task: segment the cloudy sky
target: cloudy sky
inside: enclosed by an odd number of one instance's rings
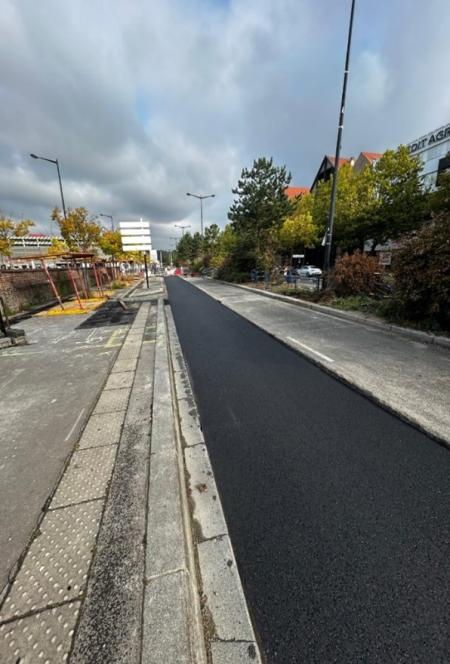
[[[152,222],[155,247],[170,247],[170,237],[180,234],[172,224],[190,224],[193,231],[200,229],[197,201],[184,195],[188,192],[217,194],[205,204],[205,222],[224,225],[234,186],[242,168],[260,156],[272,156],[292,172],[294,185],[310,185],[323,155],[334,151],[350,0],[39,0],[0,0],[0,208],[6,215],[32,217],[40,230],[48,230],[51,208],[60,201],[54,165],[28,158],[30,152],[60,159],[67,206],[85,206],[93,213],[112,213],[116,220],[144,217]],[[450,121],[450,92],[448,69],[450,58],[450,0],[358,0],[342,154],[357,155],[361,150],[378,151],[409,141]]]

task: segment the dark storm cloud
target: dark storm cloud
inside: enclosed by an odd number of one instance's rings
[[[242,167],[261,155],[272,155],[292,171],[294,184],[309,186],[323,154],[334,149],[349,4],[346,0],[235,0],[225,3],[211,0],[95,1],[80,0],[72,3],[3,0],[0,10],[0,55],[2,63],[0,121],[0,207],[9,214],[32,216],[45,229],[51,209],[59,201],[53,165],[29,159],[29,151],[61,159],[67,203],[72,206],[84,205],[93,212],[108,212],[119,218],[148,217],[154,224],[154,239],[162,247],[174,233],[173,222],[185,222],[198,228],[198,205],[185,196],[187,190],[217,194],[205,207],[207,221],[224,225],[233,187]],[[408,140],[450,120],[450,100],[446,67],[450,55],[449,34],[450,18],[447,0],[380,2],[376,0],[358,0],[343,151],[355,155],[362,149],[378,151]]]

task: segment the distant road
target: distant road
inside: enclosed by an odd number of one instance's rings
[[[450,662],[450,518],[450,451],[333,378],[182,279],[171,276],[166,282],[181,343],[189,366],[204,431],[249,604],[267,661],[285,664]]]

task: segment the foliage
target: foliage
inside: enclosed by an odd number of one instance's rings
[[[430,209],[433,214],[438,215],[442,213],[450,214],[450,172],[443,173],[439,176],[436,190],[430,194]]]
[[[395,257],[393,269],[396,286],[396,295],[405,316],[414,320],[425,319],[445,329],[450,329],[450,214],[443,212],[434,218],[406,241]]]
[[[311,195],[305,195],[295,201],[293,213],[284,220],[279,232],[279,240],[281,248],[289,252],[293,252],[296,248],[313,247],[316,243],[318,239],[318,228],[314,221],[310,203]]]
[[[116,258],[123,253],[121,233],[117,230],[103,230],[98,240],[98,244],[101,249],[106,255],[110,255],[113,259]]]
[[[353,255],[345,254],[336,261],[334,273],[334,286],[336,294],[340,296],[367,294],[372,294],[376,292],[380,289],[382,281],[382,269],[376,257],[369,256],[357,250]]]
[[[30,227],[34,225],[34,222],[25,219],[20,221],[15,221],[8,217],[1,215],[0,218],[0,255],[11,256],[12,250],[12,237],[22,237],[27,235]]]
[[[48,252],[49,255],[56,255],[65,253],[69,251],[69,249],[67,245],[63,240],[59,240],[58,238],[52,238],[51,243],[51,245]]]
[[[423,190],[421,176],[423,168],[422,162],[411,154],[405,146],[401,146],[395,151],[388,149],[374,166],[374,176],[376,199],[367,230],[367,239],[373,240],[373,246],[397,239],[420,226],[423,221],[427,208],[427,196]]]
[[[274,166],[273,159],[267,159],[263,157],[255,160],[251,169],[244,168],[237,185],[232,191],[237,197],[230,208],[228,217],[236,234],[251,244],[257,263],[261,266],[270,262],[271,256],[276,249],[275,242],[278,232],[287,216],[292,213],[292,205],[284,192],[291,181],[291,175],[286,170],[286,166],[280,167]]]
[[[72,210],[70,208],[67,213],[67,218],[64,218],[59,209],[55,208],[52,214],[52,219],[56,221],[60,228],[61,234],[70,251],[91,251],[98,245],[101,235],[101,227],[92,219],[88,219],[88,211],[83,206]]]

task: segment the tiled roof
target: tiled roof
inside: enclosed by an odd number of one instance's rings
[[[350,158],[346,157],[340,157],[339,160],[339,167],[340,167],[345,163],[349,162],[350,160]],[[327,158],[331,163],[333,166],[335,161],[335,156],[326,155]]]
[[[290,198],[294,198],[300,195],[308,194],[311,190],[307,187],[289,187],[287,188],[286,189],[286,195]]]
[[[362,152],[362,156],[363,154],[369,161],[373,161],[377,160],[381,158],[383,153],[367,152]]]

